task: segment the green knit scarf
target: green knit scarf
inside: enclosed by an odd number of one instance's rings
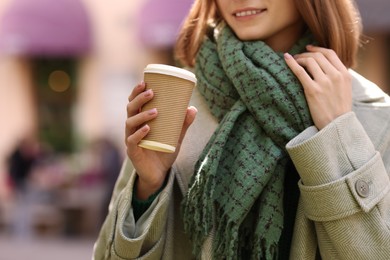
[[[228,26],[223,26],[217,36],[205,39],[197,56],[195,70],[198,80],[198,87],[208,104],[212,112],[221,122],[200,157],[182,205],[185,229],[194,244],[194,253],[199,257],[204,242],[207,236],[214,230],[213,251],[213,259],[275,259],[278,254],[278,243],[283,227],[283,184],[286,164],[289,159],[285,146],[287,142],[313,123],[311,118],[301,84],[285,63],[282,53],[276,53],[262,41],[241,42]],[[307,44],[312,43],[312,37],[306,34],[288,53],[294,54],[303,52]]]

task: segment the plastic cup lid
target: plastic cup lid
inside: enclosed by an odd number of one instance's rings
[[[197,80],[194,74],[194,73],[191,72],[187,70],[172,66],[168,65],[160,64],[150,64],[144,69],[144,73],[156,73],[168,75],[182,78],[193,82],[196,84]]]

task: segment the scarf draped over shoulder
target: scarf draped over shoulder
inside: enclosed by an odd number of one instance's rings
[[[285,63],[282,53],[276,53],[262,41],[241,42],[227,25],[221,25],[215,37],[206,38],[197,55],[195,70],[198,81],[198,87],[205,99],[211,111],[221,122],[200,157],[182,205],[185,228],[194,245],[194,253],[199,256],[203,242],[214,228],[213,259],[274,259],[278,253],[278,243],[283,227],[283,182],[289,158],[285,149],[286,143],[312,124],[311,118],[301,84]],[[293,54],[304,52],[306,44],[312,44],[312,37],[306,33],[288,53]]]

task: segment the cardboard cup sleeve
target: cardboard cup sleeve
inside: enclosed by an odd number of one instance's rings
[[[143,106],[142,111],[146,111],[157,107],[158,114],[156,118],[148,122],[150,129],[148,134],[139,144],[139,146],[148,149],[163,152],[171,153],[175,152],[186,114],[186,112],[192,93],[197,81],[195,75],[190,71],[172,66],[160,64],[149,64],[144,70],[144,79],[147,89],[152,89],[154,93],[153,99]]]

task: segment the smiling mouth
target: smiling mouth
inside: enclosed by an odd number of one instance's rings
[[[250,10],[242,11],[235,13],[234,12],[234,16],[238,17],[242,17],[254,15],[258,14],[264,11],[265,10],[259,9],[255,10]]]

